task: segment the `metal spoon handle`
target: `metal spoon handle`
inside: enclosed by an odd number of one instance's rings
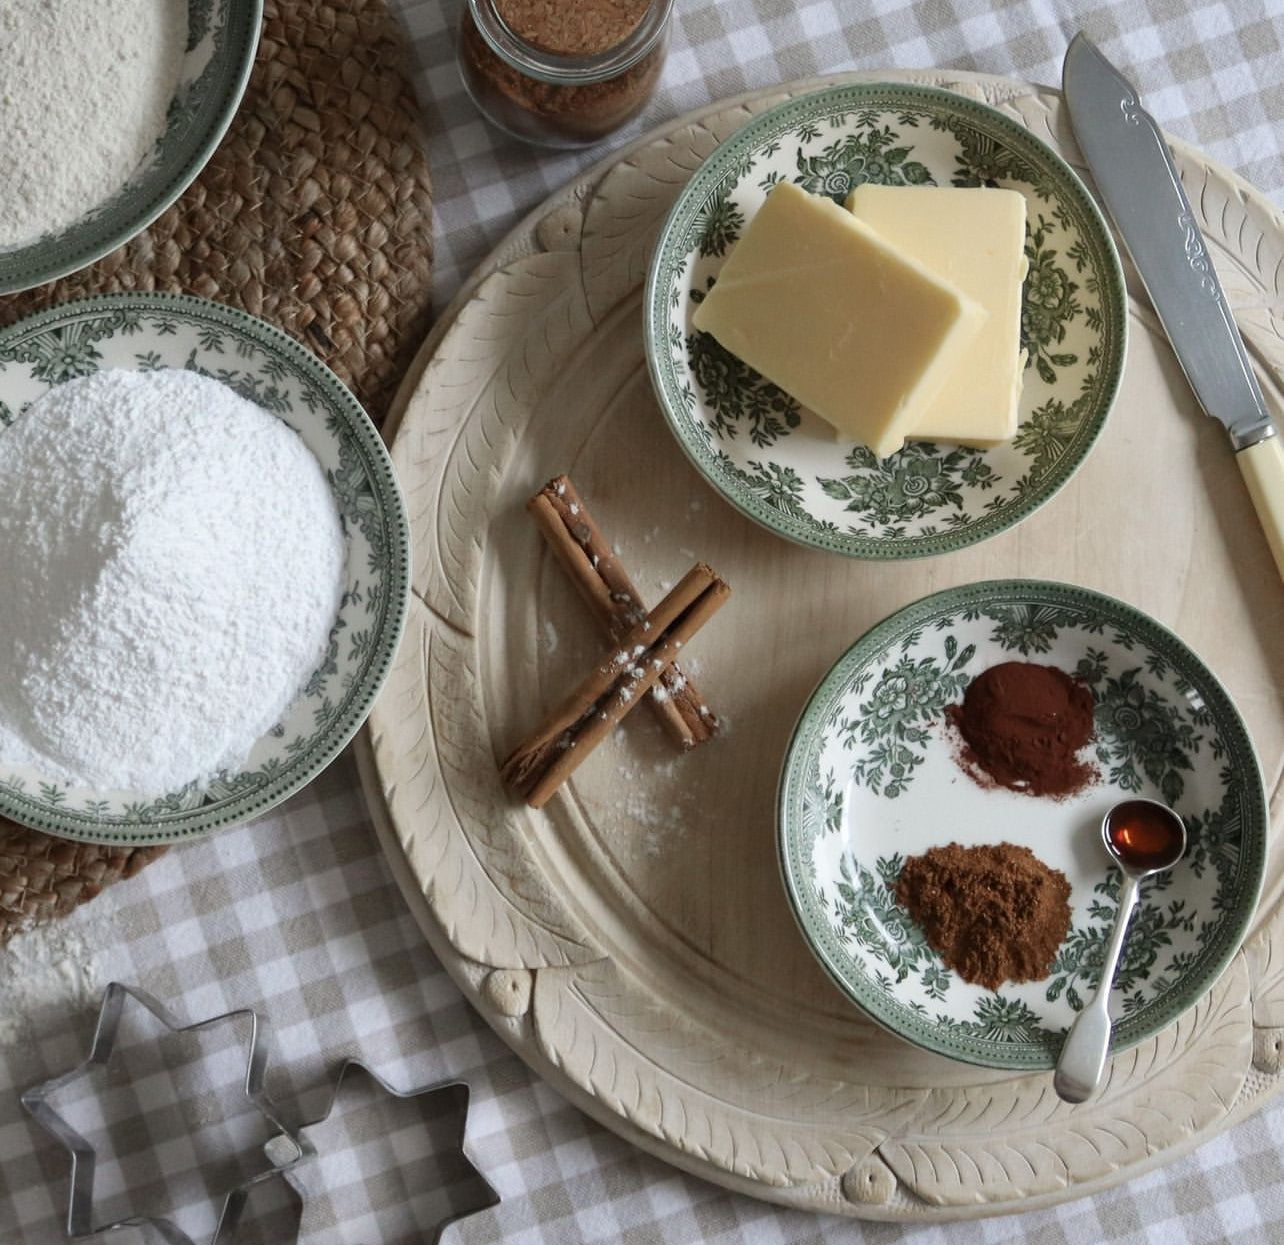
[[[1081,1103],[1096,1092],[1103,1075],[1112,1029],[1108,1006],[1114,978],[1130,921],[1137,902],[1140,882],[1137,877],[1124,873],[1120,894],[1119,910],[1105,955],[1099,985],[1091,1002],[1081,1010],[1068,1033],[1059,1056],[1054,1076],[1054,1088],[1059,1097],[1068,1102]]]

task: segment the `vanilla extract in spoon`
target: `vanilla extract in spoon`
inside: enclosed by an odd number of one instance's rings
[[[1136,798],[1113,805],[1101,823],[1101,837],[1122,872],[1118,914],[1105,954],[1098,992],[1078,1016],[1067,1035],[1057,1062],[1054,1078],[1054,1089],[1065,1102],[1081,1103],[1096,1093],[1102,1080],[1113,1026],[1108,1011],[1109,997],[1142,880],[1172,867],[1182,857],[1187,843],[1184,821],[1171,809],[1158,801]]]

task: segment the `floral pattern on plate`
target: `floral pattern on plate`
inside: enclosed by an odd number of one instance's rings
[[[1052,1067],[1064,1032],[1098,984],[1100,962],[1118,904],[1119,875],[1099,843],[1099,821],[1112,802],[1135,794],[1171,803],[1186,821],[1190,846],[1177,868],[1146,883],[1114,988],[1115,1051],[1134,1045],[1167,1024],[1203,995],[1236,951],[1255,907],[1265,864],[1267,817],[1261,774],[1242,720],[1214,676],[1178,638],[1128,605],[1084,588],[1034,581],[996,581],[947,590],[908,607],[875,627],[843,656],[814,693],[797,726],[782,776],[779,806],[780,855],[787,891],[808,944],[838,985],[879,1023],[923,1047],[977,1064],[1016,1069]],[[893,895],[905,858],[951,841],[1024,845],[1071,881],[1072,923],[1047,979],[988,991],[951,973]],[[981,670],[1010,659],[1053,664],[1085,680],[1095,700],[1093,757],[1099,780],[1083,792],[1058,802],[980,786],[963,772],[945,714]]]
[[[781,105],[754,120],[715,152],[684,189],[661,234],[646,291],[648,359],[661,408],[683,448],[711,483],[746,514],[791,540],[870,559],[924,556],[961,548],[1008,528],[1052,497],[1074,472],[1099,434],[1121,379],[1128,319],[1120,263],[1101,216],[1069,166],[1017,123],[992,108],[936,88],[874,83],[834,87]],[[841,202],[852,187],[867,182],[895,185],[1000,186],[1020,190],[1029,200],[1021,336],[1027,357],[1019,431],[1012,442],[985,450],[916,442],[881,462],[867,450],[837,441],[827,425],[691,324],[691,316],[716,280],[721,265],[770,189],[785,180]]]
[[[404,623],[409,593],[409,535],[404,505],[379,433],[340,381],[300,345],[280,331],[237,310],[187,296],[127,294],[88,298],[33,316],[0,333],[0,425],[13,423],[31,402],[59,383],[109,367],[148,370],[170,367],[193,369],[223,382],[293,427],[323,466],[339,507],[348,541],[347,582],[327,657],[276,728],[256,744],[242,772],[225,774],[202,791],[191,787],[146,800],[126,791],[99,791],[50,782],[26,767],[0,767],[0,813],[36,828],[88,841],[136,845],[173,841],[260,814],[309,782],[333,759],[362,723],[390,665]]]

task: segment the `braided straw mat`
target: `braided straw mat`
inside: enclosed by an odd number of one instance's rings
[[[377,421],[381,419],[404,369],[426,333],[430,314],[431,196],[417,104],[410,84],[400,71],[406,49],[403,31],[380,0],[266,0],[263,35],[247,92],[225,140],[190,189],[144,233],[95,264],[68,278],[0,300],[0,328],[48,306],[93,293],[139,290],[188,292],[241,308],[292,333],[336,372]],[[20,929],[64,915],[114,881],[131,876],[166,849],[90,846],[62,840],[0,820],[0,945]]]

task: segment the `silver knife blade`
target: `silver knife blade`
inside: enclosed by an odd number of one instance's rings
[[[1276,434],[1272,419],[1251,369],[1249,358],[1170,153],[1155,120],[1141,107],[1136,90],[1082,32],[1071,42],[1063,65],[1063,90],[1078,143],[1109,212],[1119,230],[1185,374],[1203,409],[1226,426],[1236,451]]]

